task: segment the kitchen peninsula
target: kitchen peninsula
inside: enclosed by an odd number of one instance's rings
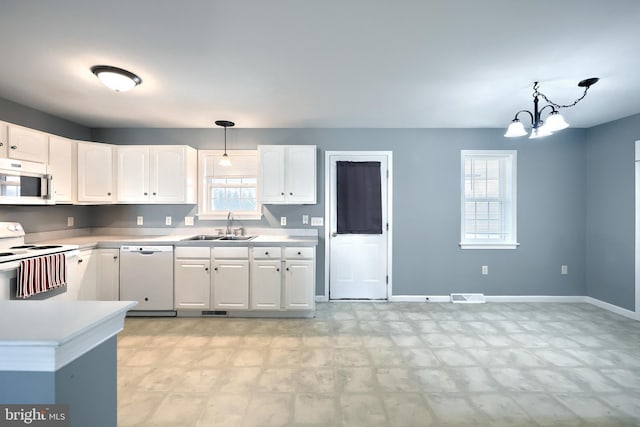
[[[123,329],[125,313],[137,304],[131,301],[0,301],[0,401],[4,404],[69,404],[70,426],[116,426],[117,416],[117,334]]]

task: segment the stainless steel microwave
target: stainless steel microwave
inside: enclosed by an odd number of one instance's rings
[[[40,163],[9,159],[4,158],[0,158],[0,204],[30,205],[37,204],[54,204],[53,193],[53,183],[52,176],[46,173],[46,165]]]

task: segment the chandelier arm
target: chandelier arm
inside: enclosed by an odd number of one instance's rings
[[[562,105],[555,103],[549,99],[546,95],[536,89],[536,93],[543,98],[547,102],[557,109],[564,108],[569,108],[574,106],[583,99],[586,95],[589,88],[590,87],[585,87],[584,92],[581,97],[575,100],[572,104]]]
[[[514,117],[514,120],[517,120],[520,113],[527,113],[530,117],[532,125],[534,124],[534,114],[532,113],[528,110],[521,110],[517,112]]]

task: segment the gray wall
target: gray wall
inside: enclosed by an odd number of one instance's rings
[[[640,114],[589,129],[587,136],[586,171],[587,198],[586,217],[586,285],[587,295],[598,299],[634,311],[635,305],[635,141],[640,139]]]
[[[571,129],[535,143],[526,139],[506,140],[501,129],[234,129],[228,132],[228,149],[254,148],[259,144],[314,144],[318,146],[318,206],[268,207],[269,218],[290,217],[289,227],[300,228],[301,214],[324,216],[324,152],[330,150],[391,150],[394,156],[393,249],[393,283],[395,295],[438,295],[454,292],[482,292],[489,295],[584,295],[585,203],[585,130]],[[518,149],[518,234],[521,245],[517,250],[461,250],[458,246],[460,235],[460,149]],[[95,141],[123,144],[187,144],[200,149],[222,148],[223,132],[217,129],[94,129],[92,135]],[[137,212],[157,216],[154,221],[161,222],[168,211],[184,216],[185,207],[112,206],[98,214],[99,225],[110,225],[133,226]],[[324,229],[320,229],[320,244],[318,249],[317,293],[324,294]],[[569,265],[569,276],[560,276],[561,264]],[[481,265],[488,265],[490,274],[486,277],[480,274]]]

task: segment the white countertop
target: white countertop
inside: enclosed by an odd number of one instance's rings
[[[123,330],[125,313],[138,303],[131,301],[57,301],[53,300],[33,301],[15,301],[0,301],[0,371],[56,371]]]

